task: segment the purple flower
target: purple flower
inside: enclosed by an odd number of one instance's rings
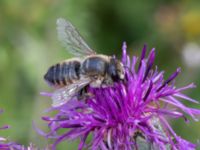
[[[11,147],[14,146],[15,146],[15,144],[11,142],[7,142],[7,139],[3,137],[0,137],[0,149],[5,150],[11,150]],[[9,128],[9,126],[7,125],[3,125],[5,126],[0,127],[0,130],[3,130]],[[4,110],[0,109],[0,114],[4,112],[2,111]]]
[[[7,140],[3,138],[1,139],[0,137],[0,149],[3,150],[40,150],[31,144],[29,145],[31,146],[26,147],[22,145],[17,144],[13,142],[9,142],[5,143]],[[46,150],[48,150],[47,148]]]
[[[9,141],[5,138],[4,137],[0,137],[0,150],[39,150],[39,148],[37,148],[32,144],[31,144],[27,147],[24,146],[16,143],[14,142]],[[0,127],[0,130],[8,129],[9,127],[10,126],[6,125],[2,127]],[[0,109],[0,114],[4,111]],[[43,150],[48,150],[48,148],[47,148]]]
[[[116,83],[113,87],[103,88],[93,88],[89,87],[88,90],[93,96],[84,101],[78,101],[75,97],[63,106],[49,109],[58,111],[53,117],[42,117],[47,122],[50,129],[49,133],[45,135],[48,138],[55,138],[56,140],[52,148],[55,149],[57,144],[66,140],[80,139],[78,150],[86,148],[94,150],[98,149],[107,150],[115,149],[116,150],[125,150],[142,149],[142,146],[147,146],[147,148],[164,150],[168,149],[179,150],[194,150],[196,145],[179,137],[170,126],[167,120],[169,118],[175,119],[182,118],[187,122],[186,114],[192,117],[196,122],[198,120],[195,115],[200,115],[200,110],[185,106],[182,102],[184,100],[194,103],[199,103],[181,92],[190,88],[195,88],[194,83],[177,89],[174,84],[174,80],[180,72],[180,67],[166,80],[163,79],[164,73],[163,71],[159,72],[157,68],[153,69],[153,65],[155,57],[155,49],[152,49],[146,58],[146,44],[144,47],[140,58],[133,56],[131,59],[127,54],[125,42],[122,49],[123,53],[122,60],[126,70],[126,77],[124,81]],[[60,129],[66,129],[66,133],[60,133]],[[93,137],[90,142],[86,141],[89,136]]]

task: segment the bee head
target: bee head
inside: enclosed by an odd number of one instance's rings
[[[116,81],[123,80],[125,75],[125,71],[122,63],[114,57],[112,57],[110,61],[110,63],[108,69],[108,73],[111,77],[113,80],[114,81]]]

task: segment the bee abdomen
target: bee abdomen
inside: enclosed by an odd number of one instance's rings
[[[65,61],[67,62],[59,63],[57,64],[49,68],[49,69],[45,75],[44,78],[50,85],[57,86],[64,86],[73,83],[74,80],[78,80],[80,78],[79,74],[80,66],[80,62],[78,61]]]

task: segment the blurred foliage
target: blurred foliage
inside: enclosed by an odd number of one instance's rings
[[[178,1],[172,0],[167,1],[151,0],[123,0],[125,1],[115,0],[106,1],[98,0],[34,0],[20,0],[16,1],[10,0],[0,0],[0,63],[0,108],[4,108],[5,112],[1,117],[1,124],[9,124],[13,127],[6,131],[0,132],[10,139],[25,144],[31,141],[41,146],[46,144],[48,141],[36,134],[32,128],[32,120],[34,120],[39,127],[43,126],[40,116],[46,115],[42,111],[50,105],[50,100],[39,95],[39,92],[52,90],[43,82],[43,75],[49,66],[59,61],[70,57],[68,54],[57,40],[55,21],[59,17],[63,17],[71,21],[79,30],[88,43],[100,53],[111,54],[121,55],[121,45],[123,41],[127,41],[130,52],[132,54],[138,55],[144,43],[148,44],[150,48],[156,47],[157,51],[156,63],[161,70],[166,70],[166,77],[170,75],[178,66],[182,66],[182,74],[177,81],[177,85],[184,85],[194,81],[197,85],[197,89],[187,92],[192,98],[200,99],[200,77],[200,67],[192,68],[188,67],[182,58],[182,51],[186,43],[193,42],[200,46],[200,5],[198,0],[191,0],[193,1],[183,0]],[[195,139],[200,138],[200,128],[199,123],[192,122],[189,126],[179,120],[173,122],[175,128],[180,135],[189,140],[196,142]],[[76,144],[68,144],[62,144],[58,149],[77,147]],[[200,108],[200,106],[189,106]]]

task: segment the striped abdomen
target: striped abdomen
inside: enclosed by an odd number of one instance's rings
[[[64,86],[72,83],[80,78],[79,74],[80,68],[80,61],[76,60],[72,60],[70,61],[66,61],[62,63],[59,63],[50,67],[47,72],[44,76],[44,78],[49,84],[57,87],[58,86]]]

